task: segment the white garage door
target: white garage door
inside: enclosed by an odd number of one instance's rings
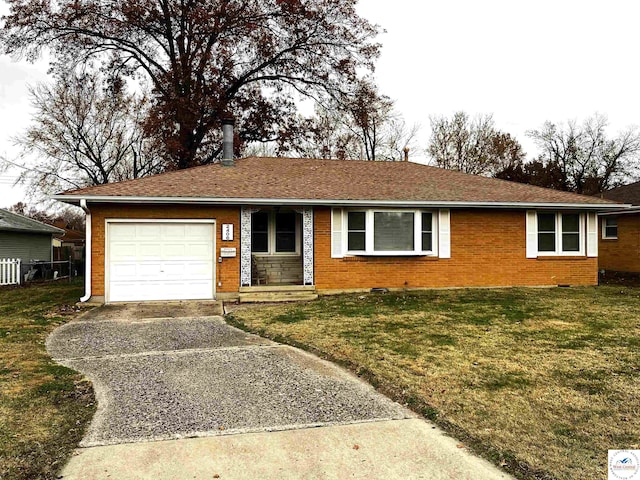
[[[110,222],[108,232],[109,249],[108,254],[108,301],[213,299],[214,294],[214,225],[210,223],[126,223]]]

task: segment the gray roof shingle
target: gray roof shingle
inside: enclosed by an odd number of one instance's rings
[[[276,199],[330,201],[377,201],[507,203],[539,204],[544,203],[599,205],[612,204],[608,200],[463,173],[410,162],[395,162],[251,157],[237,160],[234,168],[216,164],[160,174],[144,178],[68,191],[56,197],[64,201],[66,196],[101,197],[145,197],[226,199]]]
[[[63,232],[63,230],[57,228],[9,211],[4,209],[0,209],[0,231],[16,231],[21,232],[44,233],[58,234]]]

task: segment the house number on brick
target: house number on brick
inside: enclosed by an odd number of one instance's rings
[[[233,224],[223,224],[222,227],[222,240],[225,241],[232,241],[233,239]]]

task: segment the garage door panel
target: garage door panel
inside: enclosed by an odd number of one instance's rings
[[[166,239],[184,239],[186,236],[186,226],[182,224],[167,224],[162,226],[162,237]]]
[[[186,245],[183,243],[179,244],[175,243],[168,243],[163,245],[162,259],[184,259],[187,255],[188,250]]]
[[[152,243],[150,242],[146,242],[138,245],[137,252],[138,258],[145,260],[161,260],[163,257],[163,251],[162,244],[157,242]]]
[[[138,281],[126,282],[122,282],[112,286],[111,297],[119,299],[116,301],[128,301],[176,300],[183,300],[196,299],[202,299],[211,298],[211,291],[213,286],[211,281],[204,280],[191,282],[188,291],[184,289],[182,283],[175,283],[164,281],[152,281],[146,282],[141,285]]]
[[[113,261],[130,261],[135,260],[138,254],[138,249],[136,243],[112,242],[110,250],[110,256]]]
[[[152,279],[162,280],[162,274],[163,270],[161,262],[144,262],[146,263],[136,265],[137,269],[137,277],[141,279]]]
[[[190,224],[186,226],[186,234],[188,238],[192,239],[196,239],[207,240],[210,236],[210,230],[208,225]]]
[[[112,224],[110,227],[110,237],[112,241],[117,241],[121,239],[128,240],[136,237],[136,228],[135,224]]]
[[[133,263],[112,263],[111,274],[112,280],[132,279],[137,277],[137,265]]]
[[[148,223],[143,224],[136,224],[136,236],[141,239],[148,238],[157,239],[161,237],[162,233],[162,227],[160,224]]]
[[[168,300],[209,299],[213,298],[214,286],[214,228],[212,224],[164,224],[160,223],[138,224],[129,224],[124,228],[120,228],[122,224],[114,223],[110,225],[109,254],[109,301]],[[117,239],[112,236],[115,231]]]
[[[187,243],[186,257],[191,259],[208,258],[213,258],[213,245],[210,243]]]

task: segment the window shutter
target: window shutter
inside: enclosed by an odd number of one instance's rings
[[[587,212],[587,233],[586,237],[587,243],[587,257],[598,257],[598,236],[597,232],[598,230],[598,221],[596,212]]]
[[[537,258],[537,211],[526,211],[526,258]]]
[[[332,208],[331,215],[331,258],[343,258],[343,208]]]
[[[450,225],[450,209],[439,209],[438,228],[438,240],[439,258],[451,258]]]

